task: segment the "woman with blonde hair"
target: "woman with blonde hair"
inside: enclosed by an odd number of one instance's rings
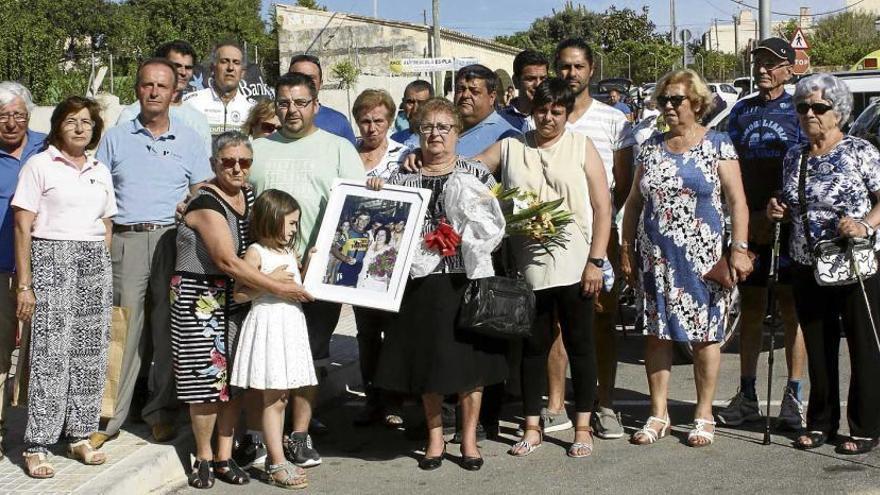
[[[748,212],[735,150],[727,135],[701,126],[699,119],[712,108],[712,97],[706,85],[693,70],[678,70],[664,76],[655,89],[656,101],[670,130],[656,134],[643,143],[636,159],[637,171],[625,208],[621,267],[631,286],[638,287],[644,302],[642,320],[647,337],[645,357],[651,400],[651,414],[642,428],[633,434],[631,442],[639,445],[652,444],[667,434],[670,426],[667,401],[674,342],[690,342],[694,352],[694,372],[697,400],[693,423],[687,442],[691,447],[703,447],[713,443],[715,429],[712,406],[720,364],[720,345],[726,326],[731,290],[706,277],[719,262],[731,276],[733,284],[746,278],[753,268],[747,253]],[[723,198],[731,215],[732,233],[729,244],[725,242],[726,215],[722,209]]]

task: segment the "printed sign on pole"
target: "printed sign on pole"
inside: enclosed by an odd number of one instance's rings
[[[792,47],[796,50],[809,50],[810,47],[804,34],[799,26],[795,32],[791,42]]]
[[[802,75],[807,73],[810,67],[810,58],[808,54],[803,50],[796,50],[795,52],[796,54],[795,61],[792,72],[797,75]]]

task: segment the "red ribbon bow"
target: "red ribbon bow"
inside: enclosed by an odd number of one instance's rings
[[[443,217],[435,230],[429,233],[425,234],[424,239],[427,247],[437,251],[443,256],[451,256],[455,255],[457,246],[461,243],[461,237]]]

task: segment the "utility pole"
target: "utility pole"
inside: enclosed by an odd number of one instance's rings
[[[678,35],[676,26],[675,13],[675,0],[670,0],[670,14],[671,36],[671,42],[673,46],[677,46],[678,42]]]
[[[432,29],[433,41],[433,46],[434,50],[433,57],[437,58],[441,56],[441,39],[440,32],[439,9],[440,0],[432,0],[432,19],[433,25]],[[434,73],[434,82],[435,94],[443,96],[444,94],[443,81],[444,72],[439,71]]]
[[[759,0],[759,24],[760,36],[759,41],[770,37],[770,21],[771,15],[770,0]]]
[[[378,18],[378,0],[373,0],[373,16],[374,18]]]

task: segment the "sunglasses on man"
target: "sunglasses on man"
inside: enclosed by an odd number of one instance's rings
[[[220,163],[223,168],[228,169],[234,168],[237,164],[242,170],[246,170],[250,168],[253,162],[253,158],[236,158],[227,157],[215,159]]]

